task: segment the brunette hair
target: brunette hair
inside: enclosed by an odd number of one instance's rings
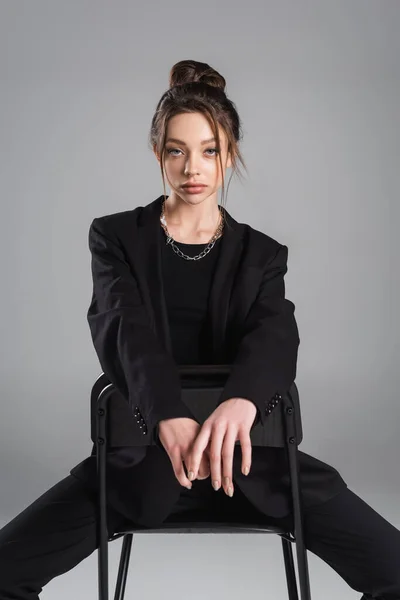
[[[165,142],[168,122],[171,117],[181,113],[187,113],[200,112],[207,118],[219,148],[220,142],[218,124],[223,129],[227,137],[227,150],[231,157],[232,165],[232,172],[240,176],[239,161],[247,172],[245,163],[238,147],[238,143],[242,138],[241,122],[234,103],[228,98],[225,92],[226,84],[225,78],[206,63],[199,62],[192,60],[182,60],[175,64],[171,69],[169,77],[170,88],[163,94],[157,105],[151,124],[149,139],[152,148],[156,149],[160,157],[160,164],[165,198],[166,196],[164,168]],[[218,152],[222,176],[222,194],[221,203],[224,207],[223,201],[225,189],[221,154]]]

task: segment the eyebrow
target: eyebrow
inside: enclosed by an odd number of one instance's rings
[[[171,142],[179,143],[180,144],[186,146],[186,143],[184,141],[174,138],[168,138],[166,141],[166,143]],[[214,137],[206,140],[202,140],[201,145],[209,144],[208,143],[216,141],[216,140]]]

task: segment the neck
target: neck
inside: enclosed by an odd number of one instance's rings
[[[218,207],[216,195],[208,198],[202,202],[196,205],[189,204],[185,202],[180,198],[172,193],[165,202],[165,214],[167,225],[169,230],[174,229],[181,239],[205,237],[213,235],[220,221],[220,211]]]

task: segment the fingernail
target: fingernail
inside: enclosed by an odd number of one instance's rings
[[[220,486],[219,487],[219,482],[218,480],[214,480],[213,483],[214,490],[218,491],[216,490],[218,490]]]
[[[246,466],[244,469],[244,475],[245,475],[247,476],[249,472],[249,467]]]
[[[231,485],[228,489],[228,494],[231,498],[233,495],[233,488]]]
[[[225,485],[226,487],[229,483],[229,477],[225,477],[224,479]]]
[[[191,484],[186,486],[187,488],[187,489],[191,490],[192,489],[192,485]]]
[[[188,479],[191,480],[195,479],[194,478],[194,473],[193,471],[189,471],[188,475]]]

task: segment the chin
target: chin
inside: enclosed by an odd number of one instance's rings
[[[218,192],[210,187],[203,188],[205,190],[197,194],[192,194],[186,193],[182,187],[175,188],[171,187],[171,191],[169,195],[173,194],[176,198],[178,198],[183,202],[189,205],[193,205],[194,206],[201,203],[211,196]]]
[[[182,198],[182,201],[189,205],[194,205],[192,206],[202,203],[204,200],[204,198],[195,197],[191,196],[186,197]]]
[[[198,204],[202,202],[210,195],[209,192],[208,188],[206,188],[205,191],[198,194],[193,194],[185,193],[185,191],[181,189],[179,192],[176,192],[176,195],[180,197],[183,201],[189,204],[194,205]],[[206,192],[207,189],[207,194]]]

